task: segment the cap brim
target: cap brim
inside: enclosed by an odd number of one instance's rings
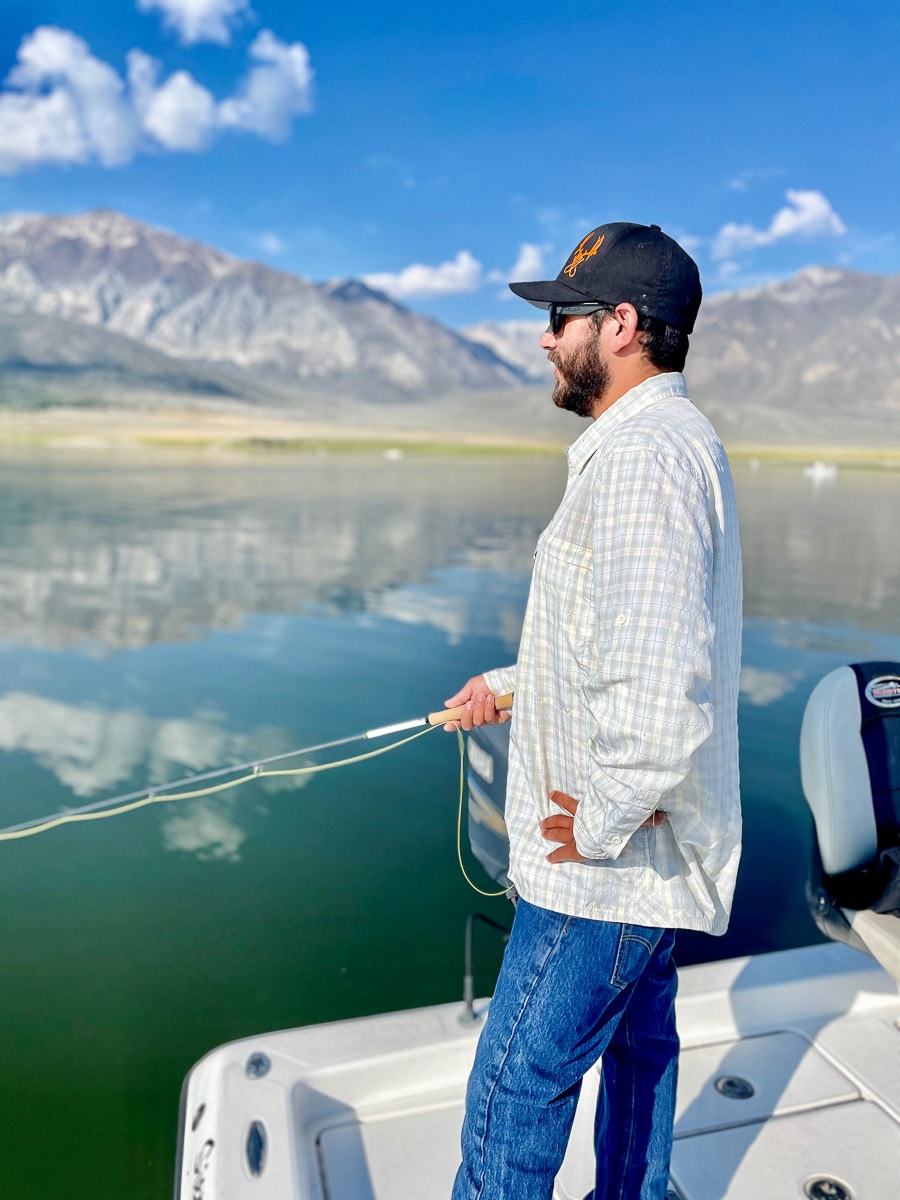
[[[590,302],[596,298],[557,280],[547,281],[515,282],[508,285],[514,294],[536,306],[546,309],[551,303],[562,304],[576,304]]]

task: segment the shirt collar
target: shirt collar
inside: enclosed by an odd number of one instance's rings
[[[608,435],[623,422],[661,400],[673,397],[687,397],[684,375],[679,372],[664,372],[650,377],[631,389],[618,399],[589,426],[567,450],[569,480],[582,472]]]

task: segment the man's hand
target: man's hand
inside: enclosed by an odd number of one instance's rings
[[[547,861],[554,863],[570,861],[583,862],[589,861],[578,852],[574,837],[574,819],[579,803],[576,799],[559,791],[551,791],[547,797],[565,812],[552,815],[540,822],[541,835],[548,841],[560,843],[559,848],[547,855]],[[667,813],[657,810],[642,825],[648,827],[654,827],[667,821]]]
[[[560,847],[547,855],[547,861],[554,863],[569,861],[580,862],[588,861],[578,852],[574,838],[574,818],[578,805],[578,801],[564,793],[557,791],[551,791],[548,798],[565,811],[566,816],[562,813],[552,815],[540,822],[541,835],[547,840],[560,843]]]
[[[444,725],[444,730],[451,731],[461,728],[468,732],[474,727],[489,724],[503,723],[509,720],[511,715],[508,711],[497,711],[494,704],[495,696],[488,687],[482,674],[470,679],[458,692],[444,702],[447,709],[465,705],[465,712],[459,721],[452,721]]]

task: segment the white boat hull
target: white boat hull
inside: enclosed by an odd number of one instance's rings
[[[678,1200],[896,1200],[900,1192],[900,998],[896,984],[871,959],[843,945],[828,944],[687,968],[680,973],[678,1020],[682,1046],[671,1185]],[[480,1028],[459,1024],[463,1006],[456,1003],[262,1035],[221,1046],[195,1065],[184,1086],[176,1200],[448,1200],[456,1168],[465,1086]],[[593,1185],[591,1126],[599,1066],[586,1077],[569,1151],[555,1187],[556,1200],[581,1200]]]

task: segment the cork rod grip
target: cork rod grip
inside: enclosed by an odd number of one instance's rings
[[[465,705],[450,709],[428,714],[427,721],[430,726],[441,724],[460,719],[465,711]],[[495,710],[510,710],[513,706],[513,692],[504,695],[495,697]]]

